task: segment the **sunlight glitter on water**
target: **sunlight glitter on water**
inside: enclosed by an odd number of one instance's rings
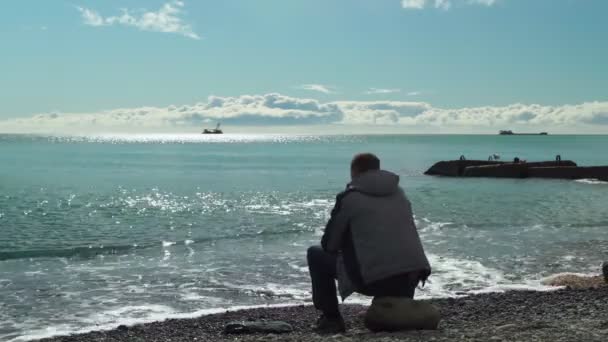
[[[50,139],[65,142],[87,142],[110,143],[208,143],[242,143],[265,142],[279,143],[315,141],[323,139],[323,136],[313,135],[260,134],[171,134],[167,133],[149,134],[113,134],[72,135],[48,137]]]

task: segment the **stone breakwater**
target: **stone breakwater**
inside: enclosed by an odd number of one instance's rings
[[[575,162],[566,160],[556,159],[555,161],[529,162],[522,161],[512,162],[473,160],[459,159],[461,160],[441,161],[436,163],[425,172],[425,175],[453,177],[479,177],[502,178],[534,178],[557,179],[596,179],[604,181],[608,180],[608,166],[594,166],[586,167],[578,166]]]
[[[45,342],[116,341],[174,341],[385,341],[497,341],[608,341],[608,286],[592,289],[565,289],[547,292],[515,291],[500,293],[481,294],[462,298],[435,299],[428,301],[438,307],[442,317],[438,330],[385,333],[372,333],[364,327],[363,319],[367,308],[359,305],[343,305],[342,309],[347,325],[347,333],[334,336],[320,336],[313,333],[312,328],[318,313],[310,306],[299,306],[276,308],[263,308],[223,313],[191,319],[170,320],[131,327],[122,326],[110,331],[94,332],[66,337],[58,337],[41,340]],[[276,320],[286,322],[293,326],[293,332],[288,334],[225,335],[223,331],[226,323],[244,320]]]

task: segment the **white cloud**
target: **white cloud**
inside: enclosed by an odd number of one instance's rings
[[[332,87],[320,84],[304,84],[300,86],[301,89],[319,92],[327,94],[334,93]]]
[[[407,9],[420,10],[426,8],[427,6],[431,6],[437,9],[446,10],[450,9],[454,4],[461,5],[476,5],[491,6],[496,4],[499,0],[402,0],[401,4],[403,8]]]
[[[393,88],[394,89],[378,88],[369,88],[368,90],[363,93],[370,95],[375,94],[384,94],[397,93],[401,91],[401,89]]]
[[[372,124],[393,125],[415,118],[431,108],[429,104],[421,102],[385,101],[339,101],[335,103],[343,113],[343,119],[341,123],[346,124]]]
[[[386,126],[416,129],[426,127],[428,132],[494,132],[500,129],[510,129],[573,132],[583,131],[601,133],[608,129],[608,102],[588,102],[574,105],[546,106],[534,104],[515,104],[497,107],[493,106],[457,108],[437,108],[425,102],[389,101],[345,101],[323,102],[313,99],[292,97],[275,93],[260,95],[245,95],[233,97],[210,96],[206,101],[190,105],[159,107],[124,108],[99,112],[81,113],[48,113],[25,118],[0,121],[0,132],[45,132],[122,131],[139,132],[148,130],[165,131],[179,130],[194,131],[219,121],[230,126],[256,126],[260,127],[281,126],[340,125],[346,129],[363,125],[369,127]]]
[[[497,4],[497,0],[469,0],[468,3],[470,4],[474,4],[490,6],[494,5],[496,2]]]
[[[441,9],[443,10],[447,10],[451,7],[451,3],[450,0],[435,0],[435,8]]]
[[[86,8],[78,7],[77,8],[81,13],[83,20],[86,25],[95,26],[101,26],[106,25],[104,18],[101,16],[96,12]]]
[[[295,98],[274,93],[262,95],[244,95],[236,97],[227,97],[211,96],[204,102],[188,105],[161,107],[149,107],[125,108],[89,113],[49,113],[37,115],[30,118],[9,120],[0,123],[0,131],[25,129],[30,128],[43,128],[51,130],[112,129],[130,128],[135,129],[163,129],[175,127],[199,128],[204,125],[214,124],[217,120],[232,125],[283,125],[306,124],[327,124],[342,121],[342,113],[336,104],[328,103],[321,103],[315,99]]]
[[[403,8],[412,9],[422,9],[425,7],[427,0],[402,0],[402,6]]]
[[[105,17],[93,10],[81,7],[77,7],[81,13],[83,21],[86,25],[97,27],[104,26],[120,25],[134,27],[143,31],[170,33],[178,34],[189,38],[199,40],[200,36],[194,32],[191,26],[183,21],[180,16],[183,12],[184,3],[181,1],[174,0],[164,4],[158,11],[141,11],[133,15],[131,10],[123,9],[122,15]]]

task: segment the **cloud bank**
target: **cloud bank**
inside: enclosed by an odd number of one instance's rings
[[[194,32],[191,26],[185,23],[180,16],[183,12],[184,2],[175,0],[166,3],[157,11],[137,11],[138,13],[132,14],[133,10],[123,9],[121,15],[104,17],[97,12],[93,10],[81,7],[77,7],[81,14],[84,24],[95,27],[119,25],[133,27],[143,31],[160,32],[178,34],[189,38],[199,40],[200,36]]]
[[[453,4],[464,5],[476,5],[491,6],[496,4],[498,0],[402,0],[401,4],[403,8],[413,10],[420,10],[429,7],[433,7],[437,9],[447,10],[451,8]]]
[[[437,108],[425,102],[389,101],[344,101],[324,102],[314,99],[293,97],[276,93],[260,95],[245,95],[233,97],[210,96],[206,101],[190,105],[159,107],[126,108],[87,113],[46,113],[27,118],[22,118],[0,121],[0,132],[38,132],[125,131],[139,132],[148,130],[163,131],[178,130],[195,131],[204,126],[214,125],[218,121],[231,126],[282,126],[339,125],[346,131],[355,126],[388,126],[398,128],[410,128],[427,127],[429,132],[442,132],[448,129],[453,132],[494,132],[500,129],[510,129],[514,127],[537,127],[541,129],[558,128],[562,131],[576,132],[582,127],[585,132],[605,132],[608,128],[608,102],[588,102],[574,105],[546,106],[535,104],[514,104],[506,106],[494,106],[454,108]]]

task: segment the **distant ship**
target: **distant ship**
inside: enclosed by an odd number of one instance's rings
[[[548,133],[547,132],[533,133],[514,133],[513,131],[509,130],[501,130],[500,132],[499,130],[499,135],[548,135]]]
[[[223,134],[223,132],[220,128],[220,123],[218,123],[215,129],[203,129],[205,130],[201,133],[204,134]]]

